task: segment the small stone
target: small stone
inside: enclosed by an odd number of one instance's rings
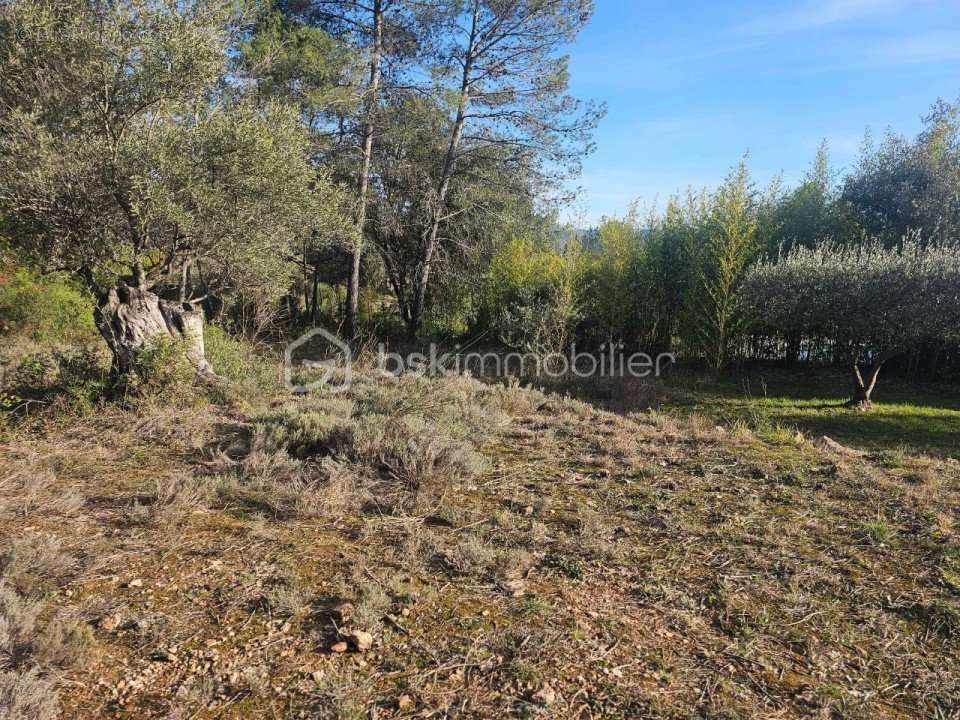
[[[411,709],[414,705],[412,697],[408,694],[404,694],[399,697],[397,701],[397,706],[399,710],[404,711]]]
[[[143,584],[143,580],[138,578],[131,580],[127,585],[132,588],[140,588]]]
[[[345,653],[349,648],[348,643],[344,641],[340,641],[333,644],[330,648],[331,653],[340,654]]]
[[[534,700],[546,706],[553,705],[556,701],[557,697],[556,693],[549,684],[544,684],[542,688],[534,694]]]
[[[514,579],[510,579],[503,583],[503,588],[511,597],[516,598],[523,596],[526,591],[526,586],[524,581],[521,577]]]
[[[822,451],[845,455],[858,456],[862,456],[864,453],[845,446],[837,442],[828,436],[824,435],[813,442],[814,447]]]
[[[349,633],[348,637],[353,643],[358,651],[364,652],[372,647],[374,638],[370,633],[360,630],[354,630]]]
[[[115,632],[120,626],[124,618],[118,612],[104,617],[98,623],[100,628],[106,632]]]

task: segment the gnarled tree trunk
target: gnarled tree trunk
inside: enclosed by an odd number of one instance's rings
[[[887,361],[900,354],[900,351],[887,351],[880,354],[874,362],[865,380],[856,358],[853,363],[853,370],[855,378],[854,395],[848,402],[847,407],[864,411],[868,410],[873,406],[871,397],[881,370],[883,366]]]
[[[130,286],[122,282],[107,292],[96,310],[96,324],[113,353],[115,368],[119,373],[125,374],[135,370],[138,355],[153,342],[163,338],[183,344],[185,356],[199,374],[214,376],[214,371],[205,358],[203,330],[204,316],[201,306],[195,303],[164,300],[151,291]]]

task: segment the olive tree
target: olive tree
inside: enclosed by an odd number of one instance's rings
[[[960,246],[953,241],[927,245],[914,235],[903,240],[899,247],[887,248],[878,239],[855,247],[826,242],[814,248],[796,247],[776,260],[762,261],[750,269],[744,285],[744,298],[761,332],[826,339],[833,344],[837,357],[846,357],[856,381],[850,407],[867,409],[882,366],[917,340],[930,339],[942,341],[960,337]],[[866,372],[860,367],[869,362]]]
[[[243,16],[233,4],[209,0],[122,0],[106,3],[89,0],[17,0],[0,8],[0,219],[20,250],[45,269],[70,271],[82,277],[97,297],[96,324],[111,348],[117,371],[130,371],[141,349],[159,336],[184,340],[187,356],[201,373],[211,370],[204,357],[202,296],[208,293],[280,293],[291,270],[285,260],[291,240],[299,234],[336,228],[336,211],[319,218],[321,209],[338,207],[336,190],[308,164],[308,146],[296,110],[280,104],[250,104],[228,85],[231,48]]]
[[[924,119],[924,128],[913,140],[889,131],[876,148],[868,136],[865,140],[859,161],[843,185],[842,198],[856,209],[860,222],[869,233],[884,240],[890,246],[896,245],[900,238],[911,232],[922,232],[924,239],[936,242],[955,238],[960,224],[960,194],[956,191],[960,180],[960,102],[951,103],[939,100]]]

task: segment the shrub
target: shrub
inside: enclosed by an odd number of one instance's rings
[[[229,386],[226,391],[226,399],[237,399],[258,396],[273,396],[280,388],[279,362],[274,359],[260,354],[253,343],[245,339],[232,336],[218,325],[206,325],[204,338],[206,357],[218,375],[228,382]]]
[[[153,506],[154,515],[161,524],[168,525],[175,525],[183,521],[185,517],[195,510],[206,508],[212,498],[213,492],[210,484],[206,479],[175,475],[158,477],[155,482],[156,494],[156,500]]]
[[[32,402],[48,404],[58,399],[64,401],[75,410],[87,411],[108,392],[110,386],[108,373],[97,353],[85,347],[73,349],[36,352],[25,355],[4,380],[4,400],[2,409],[7,412],[13,412],[27,407]]]
[[[29,270],[21,268],[5,274],[0,269],[0,334],[21,334],[43,345],[84,344],[96,340],[98,336],[93,320],[93,299],[69,280],[59,275],[41,276]]]
[[[459,537],[456,545],[447,557],[448,562],[454,571],[462,575],[484,577],[489,573],[495,564],[497,557],[496,551],[480,537],[474,533],[467,533]]]
[[[41,508],[45,513],[69,515],[84,505],[84,498],[75,487],[63,487],[58,485],[57,478],[53,471],[35,462],[30,462],[26,467],[10,475],[0,478],[0,519],[9,520],[18,516],[25,516]]]
[[[278,413],[265,419],[258,429],[263,446],[273,449],[284,447],[297,457],[337,454],[352,445],[353,423],[351,419],[354,407],[352,401],[345,399],[331,398],[313,402],[308,405],[288,406]]]
[[[960,243],[925,244],[918,236],[906,237],[898,247],[889,248],[876,239],[852,247],[829,242],[813,248],[797,247],[773,261],[756,264],[747,275],[743,292],[760,334],[803,341],[804,351],[814,359],[818,350],[827,354],[828,359],[847,362],[853,370],[857,391],[853,401],[867,406],[879,372],[885,361],[919,343],[930,340],[935,348],[957,339],[960,322]],[[860,373],[859,363],[870,361],[870,374]]]
[[[363,468],[353,475],[374,475],[382,481],[378,486],[386,501],[424,511],[434,509],[450,486],[470,480],[483,470],[486,462],[478,450],[499,428],[508,397],[518,392],[461,377],[434,379],[416,376],[373,378],[358,372],[346,396],[317,395],[290,404],[258,419],[251,453],[244,463],[242,485],[277,483],[294,484],[311,492],[316,500],[308,504],[329,510],[346,506],[331,499],[342,492],[342,477],[327,471],[348,461]],[[326,459],[319,486],[310,491],[309,474],[316,466],[308,460],[319,456]],[[305,461],[305,466],[285,467],[294,458]]]
[[[346,467],[330,458],[325,458],[307,468],[301,460],[293,458],[286,449],[272,449],[261,430],[257,431],[250,454],[231,472],[220,476],[213,482],[220,501],[258,512],[267,512],[275,516],[312,518],[337,517],[350,510],[357,510],[367,499],[367,489],[363,478]]]
[[[25,664],[33,652],[38,637],[37,620],[42,608],[41,603],[24,598],[4,583],[0,583],[0,669],[18,669]]]
[[[183,406],[194,404],[204,396],[196,392],[195,384],[197,380],[196,370],[187,358],[183,341],[163,336],[158,336],[150,341],[137,355],[134,365],[134,373],[122,378],[125,394],[129,398],[144,402],[157,402],[168,405]]]
[[[54,353],[58,374],[57,389],[76,411],[89,412],[97,402],[107,395],[111,388],[109,373],[96,352],[90,349],[75,349],[77,350],[59,351]]]
[[[471,443],[452,437],[443,431],[441,426],[421,417],[393,417],[381,415],[370,415],[359,418],[354,432],[355,442],[351,450],[353,459],[377,467],[390,478],[398,481],[415,494],[415,504],[422,509],[436,508],[447,489],[456,481],[466,481],[478,475],[484,466],[484,461]]]
[[[21,700],[23,696],[7,694],[17,687],[17,678],[8,676],[15,674],[22,678],[28,676],[33,668],[40,670],[69,669],[78,666],[89,657],[94,642],[92,632],[86,624],[76,620],[57,617],[45,623],[39,621],[43,608],[42,603],[22,597],[12,587],[0,582],[0,670],[10,673],[0,683],[0,718],[7,717],[2,714]]]
[[[68,669],[80,666],[89,658],[94,642],[93,634],[88,624],[76,620],[65,618],[57,618],[49,622],[37,638],[35,646],[35,660],[43,666],[61,669]]]
[[[583,271],[582,256],[575,241],[570,243],[564,252],[520,238],[507,242],[491,262],[485,295],[485,313],[497,327],[500,338],[507,345],[524,351],[544,354],[558,352],[564,348],[579,314],[580,294]]]

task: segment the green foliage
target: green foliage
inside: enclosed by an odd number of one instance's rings
[[[576,580],[583,580],[585,573],[583,566],[577,559],[555,554],[547,557],[544,562],[546,566],[556,569],[569,578]]]
[[[561,351],[566,344],[578,316],[584,257],[576,242],[570,242],[562,252],[524,238],[514,238],[506,243],[491,261],[486,290],[487,315],[493,319],[501,340],[509,346],[527,351],[546,353]]]
[[[843,183],[842,197],[856,209],[859,221],[868,235],[882,239],[889,246],[898,243],[905,235],[919,233],[922,237],[941,242],[955,239],[960,223],[960,198],[956,191],[960,178],[960,104],[939,100],[926,118],[923,131],[913,140],[890,132],[877,147],[867,135],[858,165]]]
[[[158,336],[150,341],[137,356],[134,367],[134,373],[122,378],[124,394],[127,398],[135,403],[154,403],[184,407],[205,401],[205,395],[197,392],[195,386],[197,379],[196,371],[187,358],[185,343],[167,336]]]
[[[0,412],[14,415],[30,413],[40,407],[66,407],[74,412],[85,413],[89,412],[110,393],[112,388],[110,378],[101,356],[89,349],[68,348],[61,350],[35,352],[24,355],[14,367],[2,379],[0,390]]]
[[[716,421],[728,426],[749,428],[768,438],[778,427],[800,433],[811,439],[827,436],[843,444],[862,449],[888,451],[904,446],[911,453],[923,453],[960,459],[960,449],[956,442],[960,428],[960,394],[952,387],[928,385],[902,385],[881,379],[882,396],[869,413],[852,413],[843,406],[850,394],[850,379],[847,374],[828,370],[801,381],[792,373],[770,371],[760,381],[741,378],[724,378],[718,383],[692,388],[678,388],[669,401],[683,412],[704,413]]]
[[[247,20],[238,5],[207,0],[160,4],[145,0],[99,3],[76,0],[53,4],[22,0],[2,6],[5,42],[0,45],[0,98],[7,109],[0,118],[0,213],[17,249],[40,265],[70,268],[91,285],[109,285],[125,275],[154,288],[182,278],[187,296],[210,294],[255,305],[262,315],[289,284],[294,266],[288,261],[299,237],[312,236],[317,243],[336,238],[349,221],[339,189],[311,166],[312,143],[298,109],[278,102],[259,103],[244,96],[244,86],[233,84],[227,58],[234,49],[234,36]]]
[[[670,198],[663,215],[651,217],[647,223],[649,229],[645,259],[638,272],[640,311],[642,321],[641,340],[650,344],[651,349],[668,352],[674,349],[677,339],[683,338],[687,347],[696,348],[694,323],[688,311],[693,304],[691,297],[699,281],[700,264],[710,206],[706,192],[695,193],[690,190],[685,197]]]
[[[860,234],[858,211],[850,202],[841,198],[834,174],[830,167],[827,143],[824,141],[819,148],[813,164],[799,185],[782,196],[776,195],[769,200],[761,210],[761,223],[760,234],[766,241],[768,254],[775,255],[782,250],[788,250],[795,245],[811,247],[828,240],[845,244],[856,240]]]
[[[357,106],[357,97],[353,87],[356,58],[348,47],[319,27],[308,25],[274,8],[263,14],[258,20],[249,39],[241,46],[241,61],[244,69],[258,81],[258,91],[262,97],[291,100],[300,108],[308,125],[312,125],[323,115],[334,111],[349,112]]]
[[[568,59],[559,53],[565,44],[573,40],[589,19],[593,9],[591,0],[561,0],[557,2],[509,3],[474,0],[466,4],[458,0],[436,3],[435,11],[420,13],[429,24],[425,34],[435,51],[427,54],[434,91],[431,106],[441,121],[440,131],[431,144],[440,144],[442,163],[429,156],[426,191],[418,200],[406,199],[419,210],[412,229],[419,242],[413,247],[413,261],[405,279],[410,289],[406,293],[400,283],[393,282],[411,335],[419,331],[437,251],[450,242],[451,220],[467,212],[467,222],[496,212],[474,198],[517,181],[523,196],[560,187],[565,179],[579,169],[581,159],[590,149],[590,135],[605,111],[569,95]],[[486,180],[480,184],[469,181],[480,173]]]
[[[648,247],[643,241],[635,211],[631,211],[625,219],[603,219],[596,235],[596,247],[592,248],[585,261],[587,267],[584,282],[586,288],[585,315],[596,328],[597,334],[605,341],[626,338],[635,328],[640,298],[638,273],[648,264]]]
[[[207,325],[204,333],[206,357],[211,364],[215,372],[229,384],[228,397],[248,400],[270,397],[280,389],[280,367],[278,359],[258,350],[254,344],[241,337],[233,337],[220,327],[215,325]]]
[[[692,310],[696,319],[699,345],[711,368],[718,373],[725,367],[734,344],[746,329],[746,319],[740,301],[740,289],[747,266],[758,255],[756,201],[744,159],[731,172],[713,199],[706,244],[703,249],[698,288],[694,296],[695,306]]]
[[[960,318],[960,248],[956,243],[926,244],[913,238],[905,240],[899,247],[888,248],[878,240],[855,246],[826,243],[812,249],[797,247],[776,261],[763,261],[750,270],[745,285],[745,300],[762,331],[783,336],[800,335],[809,340],[821,339],[832,345],[842,359],[857,358],[864,353],[906,348],[910,343],[927,338],[942,342],[956,337]]]
[[[44,345],[57,344],[84,344],[97,337],[93,319],[93,302],[87,293],[77,288],[74,282],[61,275],[41,276],[25,268],[18,268],[8,272],[0,271],[0,332],[7,336],[22,335]]]

